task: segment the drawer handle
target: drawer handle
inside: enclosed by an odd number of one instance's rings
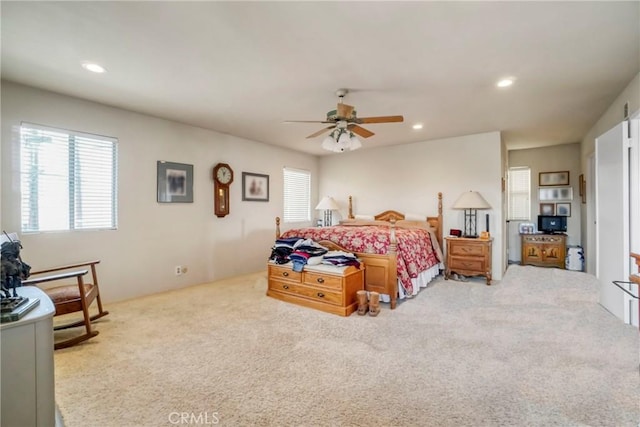
[[[324,293],[318,292],[317,295],[318,297],[323,298],[325,296]]]
[[[289,286],[287,285],[283,285],[283,289],[289,289]]]
[[[320,277],[321,278],[317,278],[317,282],[320,283],[324,283],[324,279]]]
[[[290,273],[286,272],[281,273],[283,274],[283,276],[287,277],[290,275],[288,274]]]

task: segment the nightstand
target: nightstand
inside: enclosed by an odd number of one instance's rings
[[[449,279],[452,272],[468,276],[484,276],[486,279],[486,284],[490,285],[492,276],[491,271],[492,261],[491,257],[492,249],[492,239],[465,238],[459,237],[446,237],[446,261],[445,280]]]

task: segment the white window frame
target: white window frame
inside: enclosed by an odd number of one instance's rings
[[[289,223],[307,222],[311,221],[311,173],[307,170],[285,167],[283,170],[284,195],[283,210],[283,223]]]
[[[531,217],[531,171],[529,167],[523,166],[511,167],[508,169],[507,216],[509,221],[530,221]]]
[[[117,229],[118,208],[117,201],[118,173],[118,142],[116,138],[73,131],[23,122],[20,131],[21,227],[21,233]]]

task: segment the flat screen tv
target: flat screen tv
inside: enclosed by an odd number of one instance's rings
[[[567,216],[554,216],[538,215],[538,231],[548,233],[565,233],[567,230]]]

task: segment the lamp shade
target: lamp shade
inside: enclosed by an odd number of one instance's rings
[[[469,191],[460,195],[460,196],[452,206],[453,209],[491,209],[491,207],[485,199],[481,196],[479,192],[473,191]]]
[[[339,208],[338,204],[336,202],[333,198],[329,196],[325,196],[316,207],[315,209],[318,210],[338,210]]]

